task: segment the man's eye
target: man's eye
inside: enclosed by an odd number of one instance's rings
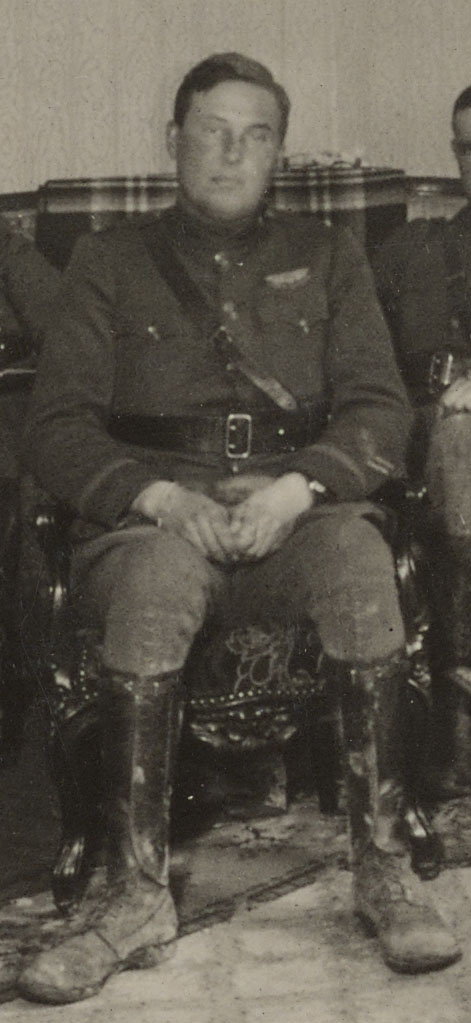
[[[267,141],[270,137],[270,133],[268,129],[262,128],[254,128],[251,132],[251,137],[256,141]]]

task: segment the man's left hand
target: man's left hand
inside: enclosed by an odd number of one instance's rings
[[[292,532],[297,519],[312,507],[313,497],[306,479],[302,474],[294,472],[286,474],[260,489],[256,490],[233,509],[231,519],[231,530],[234,540],[234,545],[241,560],[257,560],[277,549]]]

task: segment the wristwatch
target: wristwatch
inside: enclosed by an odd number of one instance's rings
[[[306,477],[309,489],[316,503],[323,503],[332,500],[332,495],[328,490],[326,486],[316,479],[311,480]]]

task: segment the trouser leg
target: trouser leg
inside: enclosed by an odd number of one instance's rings
[[[442,787],[446,791],[471,781],[468,749],[463,747],[460,722],[469,711],[469,695],[471,691],[471,414],[464,412],[437,418],[431,435],[426,468],[426,480],[431,512],[430,530],[431,590],[435,610],[434,635],[437,670],[434,695],[434,713],[438,769],[444,777]]]
[[[368,663],[385,658],[404,646],[404,630],[395,581],[392,553],[377,528],[364,516],[374,512],[371,505],[342,504],[321,509],[299,528],[283,545],[281,549],[259,563],[240,568],[232,581],[227,612],[233,614],[228,625],[235,626],[241,607],[248,622],[261,621],[268,625],[274,621],[311,621],[318,631],[325,654],[333,659],[350,663]]]

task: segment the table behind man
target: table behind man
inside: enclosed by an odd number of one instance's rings
[[[265,67],[237,53],[212,56],[189,72],[178,91],[166,141],[177,164],[179,191],[175,210],[80,242],[65,277],[62,319],[49,335],[35,391],[29,434],[32,466],[42,485],[76,512],[81,539],[73,561],[73,590],[80,612],[99,621],[102,631],[102,708],[108,849],[108,901],[84,933],[39,956],[23,969],[18,984],[25,997],[52,1002],[74,1001],[95,993],[111,973],[149,960],[152,949],[176,935],[176,918],[168,887],[168,831],[169,797],[183,704],[181,672],[194,639],[204,623],[294,621],[308,617],[315,624],[339,686],[348,759],[347,780],[356,912],[377,929],[385,959],[395,969],[416,972],[447,965],[461,954],[443,922],[418,893],[410,896],[411,875],[397,831],[402,785],[397,706],[406,667],[403,630],[390,551],[371,519],[375,509],[366,499],[385,479],[401,473],[410,420],[409,408],[365,260],[350,236],[302,217],[267,213],[264,200],[282,148],[289,112],[289,98]]]

